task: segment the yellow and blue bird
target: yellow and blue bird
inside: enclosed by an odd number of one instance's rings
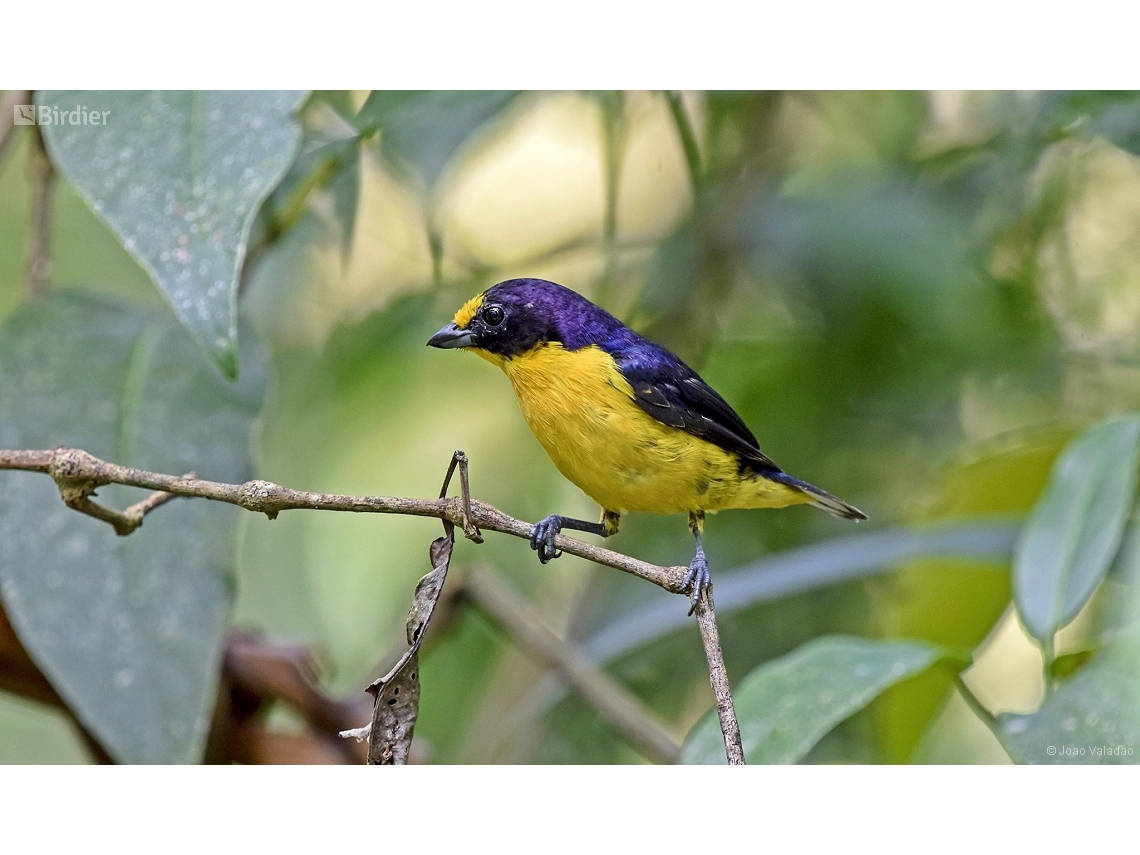
[[[617,532],[624,512],[686,513],[697,548],[682,589],[690,594],[693,610],[711,580],[702,540],[706,512],[727,509],[777,508],[805,503],[847,520],[866,520],[864,513],[828,492],[785,473],[761,451],[752,432],[724,399],[673,353],[646,339],[576,292],[547,280],[525,278],[501,282],[468,301],[448,324],[427,342],[437,348],[464,348],[499,366],[510,379],[526,422],[559,471],[602,507],[601,522],[595,523],[552,514],[535,525],[529,542],[543,564],[559,556],[554,538],[564,528],[609,537]]]

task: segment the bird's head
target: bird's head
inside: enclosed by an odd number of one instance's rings
[[[614,318],[577,293],[555,283],[538,279],[515,279],[501,282],[470,300],[457,312],[453,321],[435,334],[427,344],[441,348],[469,348],[494,362],[501,363],[543,344],[557,342],[572,350],[596,342],[610,330],[622,327]]]

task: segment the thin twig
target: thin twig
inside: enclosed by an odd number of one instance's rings
[[[469,483],[468,459],[464,451],[458,450],[454,453],[442,486],[439,498],[445,499],[451,479],[457,466],[460,472],[461,494],[463,517],[461,524],[467,538],[477,543],[482,543],[483,539],[478,529],[471,521],[471,503]]]
[[[135,528],[140,527],[146,514],[178,496],[174,494],[163,491],[156,491],[144,499],[128,507],[122,514],[126,521]],[[196,477],[196,473],[189,473],[186,477]]]
[[[128,535],[140,527],[146,514],[177,497],[173,492],[157,491],[120,512],[93,502],[85,495],[79,494],[63,500],[72,508],[86,514],[109,523],[121,537]],[[192,474],[184,477],[196,477]]]
[[[576,646],[555,636],[527,604],[489,571],[473,571],[465,581],[462,593],[509,633],[519,647],[560,672],[579,694],[648,758],[658,763],[675,764],[681,750],[678,742],[639,699],[605,673]]]
[[[714,694],[729,765],[745,765],[745,760],[739,727],[731,695],[716,623],[711,583],[703,592],[696,609],[697,619],[709,669],[710,681]]]
[[[31,104],[31,92],[27,90],[8,90],[0,101],[0,170],[2,170],[6,153],[15,136],[13,132],[14,126],[15,110],[17,106]]]
[[[50,280],[52,263],[51,256],[51,239],[53,190],[55,181],[55,171],[46,151],[41,133],[37,126],[32,136],[28,162],[30,203],[30,220],[26,251],[25,280],[28,295],[34,297],[44,293]]]

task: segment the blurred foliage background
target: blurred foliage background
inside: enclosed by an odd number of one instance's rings
[[[523,421],[506,378],[480,360],[423,346],[470,295],[515,275],[548,278],[575,289],[684,358],[736,408],[780,467],[844,497],[871,517],[858,529],[807,508],[723,513],[709,519],[707,539],[729,675],[736,685],[755,669],[824,634],[925,640],[972,657],[958,688],[954,669],[917,667],[825,732],[804,757],[809,762],[1010,762],[1010,751],[983,714],[1032,714],[1046,700],[1046,658],[1012,604],[1011,559],[1018,527],[1042,492],[1061,448],[1090,425],[1140,407],[1140,97],[1130,93],[916,92],[717,92],[405,93],[313,92],[300,101],[298,154],[257,215],[237,291],[243,341],[238,377],[264,363],[265,393],[249,442],[255,476],[303,490],[432,497],[454,448],[469,454],[473,495],[531,522],[553,512],[592,519],[598,509],[554,469]],[[230,625],[320,649],[326,690],[354,694],[396,659],[408,601],[439,523],[424,519],[290,511],[275,520],[235,511],[236,536],[225,564],[234,586]],[[458,608],[424,648],[418,741],[431,763],[644,761],[590,705],[566,689],[478,609]],[[486,567],[522,594],[555,633],[582,644],[682,741],[713,703],[699,637],[680,599],[570,556],[541,567],[524,541],[490,535],[485,545],[457,544],[452,571]],[[65,168],[55,190],[50,293],[93,294],[172,317],[165,295]],[[24,284],[31,133],[15,134],[0,166],[0,317],[17,319],[33,300]],[[60,714],[12,695],[0,695],[0,761],[74,763],[90,757]],[[1045,655],[1049,662],[1103,648],[1132,620],[1128,590],[1138,550],[1122,556]],[[692,542],[681,517],[630,516],[608,547],[662,565],[687,563]],[[720,602],[725,578],[762,578],[779,555],[799,556],[786,589]],[[875,535],[859,568],[827,578],[809,544]],[[301,725],[284,706],[270,713],[270,726],[288,733]],[[924,533],[951,531],[954,547],[930,547]],[[31,482],[5,473],[0,488],[11,496]],[[48,138],[48,155],[63,157],[65,143]]]

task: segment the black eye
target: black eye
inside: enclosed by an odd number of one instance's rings
[[[503,309],[496,305],[492,305],[485,308],[483,312],[483,318],[486,323],[491,326],[498,326],[505,320],[505,314]]]

